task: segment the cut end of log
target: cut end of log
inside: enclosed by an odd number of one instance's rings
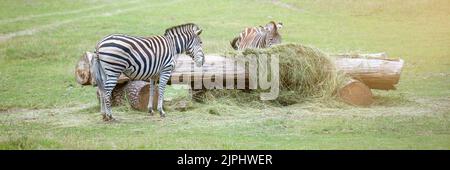
[[[369,87],[363,83],[357,80],[352,79],[344,86],[338,91],[338,95],[342,101],[353,105],[364,106],[368,106],[372,104],[373,102],[373,95]]]
[[[146,82],[145,81],[145,85],[141,87],[132,87],[135,88],[139,88],[141,89],[136,89],[137,91],[137,96],[135,96],[137,101],[134,106],[133,104],[132,107],[138,110],[142,111],[146,111],[148,109],[149,93],[150,84]]]
[[[89,52],[85,52],[80,58],[76,66],[75,71],[76,80],[78,84],[85,85],[91,85],[92,83],[92,78],[90,70],[90,62],[93,56],[92,56],[93,54]]]
[[[91,72],[91,63],[93,58],[95,54],[90,52],[85,52],[80,58],[77,63],[75,70],[75,75],[77,83],[81,85],[90,85],[94,84],[95,78],[95,77]],[[117,84],[121,84],[130,81],[128,77],[123,74],[122,73],[118,79],[118,80]]]

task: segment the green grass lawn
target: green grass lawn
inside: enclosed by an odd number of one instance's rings
[[[87,0],[63,1],[49,0],[43,1],[5,0],[0,7],[0,149],[450,149],[450,21],[450,2],[446,0],[369,0],[365,1],[343,0],[219,1],[205,2],[200,0],[150,1]],[[353,107],[341,103],[335,104],[308,102],[285,106],[280,106],[257,101],[245,103],[238,100],[219,99],[202,103],[193,103],[191,108],[186,111],[181,111],[168,107],[168,115],[164,119],[141,112],[134,111],[126,106],[113,108],[113,112],[118,121],[113,123],[105,123],[101,120],[94,87],[81,87],[75,82],[74,73],[75,63],[84,51],[91,51],[101,38],[112,33],[121,33],[144,36],[162,34],[166,28],[183,23],[194,22],[203,28],[202,38],[206,53],[218,53],[231,49],[228,42],[245,27],[265,24],[271,20],[281,21],[285,25],[282,31],[283,41],[310,45],[329,53],[354,52],[386,52],[393,58],[402,58],[406,62],[397,91],[374,91],[376,103],[369,107]],[[169,99],[186,97],[187,92],[170,86],[167,91]]]

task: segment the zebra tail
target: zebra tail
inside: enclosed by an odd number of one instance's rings
[[[233,39],[230,43],[233,49],[238,50],[238,46],[237,43],[239,39],[239,37],[237,37]]]
[[[96,49],[93,65],[94,75],[95,79],[95,83],[98,87],[101,92],[103,92],[105,91],[104,78],[105,77],[106,77],[101,65],[98,53],[98,50]]]

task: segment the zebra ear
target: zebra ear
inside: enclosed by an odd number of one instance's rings
[[[195,32],[198,36],[199,35],[202,33],[202,29],[198,29],[200,30],[196,30]]]
[[[284,25],[280,22],[278,23],[277,23],[276,27],[277,25],[277,30],[280,30],[283,26]]]
[[[264,27],[266,31],[271,31],[276,29],[275,26],[276,28],[276,24],[272,21],[273,22],[269,22],[269,23],[264,26],[266,27]]]

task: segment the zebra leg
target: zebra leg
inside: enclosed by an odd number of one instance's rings
[[[104,92],[103,92],[99,95],[101,96],[100,99],[101,109],[101,113],[103,116],[104,118],[106,115],[106,109],[105,102],[104,98],[105,98]]]
[[[150,83],[149,87],[150,85],[149,94],[148,107],[148,111],[151,116],[155,115],[154,114],[153,107],[153,102],[154,88],[155,84],[153,83],[157,82],[152,79],[150,79]]]
[[[104,102],[106,115],[103,118],[104,121],[111,121],[115,120],[112,115],[112,111],[111,106],[112,105],[111,100],[112,92],[117,83],[118,76],[108,76],[107,80],[105,82],[105,87]]]
[[[104,100],[105,110],[105,114],[103,116],[103,120],[106,121],[111,121],[115,119],[112,117],[111,100],[111,91],[106,91],[105,94]]]
[[[158,107],[158,111],[160,112],[160,116],[163,117],[165,117],[165,113],[163,109],[164,94],[166,83],[167,85],[168,80],[170,77],[170,71],[165,71],[160,73],[159,84],[159,90]]]
[[[101,114],[103,117],[104,120],[106,116],[105,105],[104,96],[105,98],[104,93],[104,92],[99,89],[98,88],[99,102],[101,110]]]

